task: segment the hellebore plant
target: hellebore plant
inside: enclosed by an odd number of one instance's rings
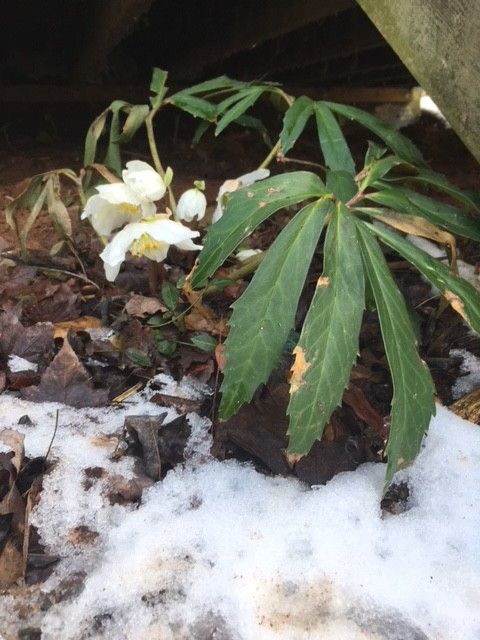
[[[153,120],[163,107],[174,107],[200,120],[193,139],[195,145],[212,126],[216,136],[232,125],[256,130],[271,149],[257,170],[222,184],[198,264],[188,281],[188,288],[218,290],[210,278],[259,225],[281,209],[297,210],[266,252],[251,256],[236,272],[243,276],[257,269],[243,296],[234,303],[225,350],[225,363],[219,411],[221,419],[227,419],[246,403],[278,364],[295,321],[296,309],[316,251],[323,249],[323,267],[295,349],[290,384],[288,453],[293,461],[306,454],[323,433],[333,411],[340,404],[359,350],[359,335],[365,307],[377,312],[393,384],[391,426],[385,449],[387,460],[386,487],[396,472],[414,461],[435,409],[433,380],[418,351],[416,334],[405,301],[390,270],[386,255],[392,251],[411,263],[476,332],[480,332],[480,293],[456,274],[456,235],[480,241],[479,206],[477,198],[463,192],[429,169],[417,148],[405,137],[367,112],[346,105],[289,96],[276,84],[260,82],[244,83],[223,76],[168,95],[166,71],[154,68],[149,105],[132,105],[118,99],[96,118],[87,132],[83,176],[64,169],[33,178],[30,187],[7,208],[7,220],[18,235],[23,255],[26,251],[26,236],[44,204],[65,238],[70,239],[69,217],[60,199],[59,174],[75,182],[84,210],[83,215],[104,239],[123,226],[101,252],[108,280],[115,280],[127,252],[162,263],[171,244],[188,251],[201,248],[191,240],[200,235],[180,222],[194,224],[205,217],[206,203],[202,181],[181,195],[177,206],[171,183],[172,172],[163,168],[155,140]],[[376,142],[370,142],[362,167],[358,168],[340,127],[344,119],[356,122],[374,134]],[[313,117],[325,165],[286,157]],[[273,146],[263,123],[248,112],[264,96],[285,113],[279,139]],[[122,173],[121,149],[144,124],[154,168],[139,160],[130,162]],[[412,237],[426,238],[447,249],[450,265],[446,266],[410,241]],[[92,178],[92,167],[109,179],[112,171],[124,181],[96,186],[96,193],[86,202],[83,194]],[[294,171],[271,177],[268,167],[275,159],[280,162],[300,162],[319,171]],[[99,138],[109,131],[103,164],[96,163]],[[16,211],[29,206],[34,203],[24,228],[19,229]],[[165,196],[175,219],[157,211],[157,203]],[[457,206],[434,199],[435,193],[447,195]]]
[[[388,459],[386,485],[390,483],[396,471],[409,465],[417,455],[434,411],[434,386],[429,370],[419,355],[416,335],[403,297],[391,273],[382,246],[412,263],[476,332],[480,332],[480,293],[456,274],[455,234],[480,241],[477,202],[428,168],[417,148],[405,137],[366,112],[330,102],[316,102],[304,96],[289,102],[279,140],[269,157],[283,161],[313,115],[325,164],[324,179],[312,172],[298,171],[271,177],[231,193],[220,220],[209,228],[192,281],[193,288],[206,287],[209,278],[258,226],[277,211],[294,206],[301,207],[271,245],[242,297],[233,304],[229,335],[225,343],[225,363],[219,411],[221,420],[234,415],[242,404],[250,401],[258,386],[266,382],[279,361],[295,321],[296,310],[316,249],[323,246],[323,268],[295,350],[290,382],[288,454],[293,461],[306,454],[320,437],[333,411],[340,403],[359,352],[359,335],[366,303],[377,312],[393,383],[391,426],[385,453]],[[358,171],[339,124],[338,117],[353,120],[370,130],[386,146],[370,143],[362,168]],[[448,248],[450,268],[415,246],[404,234],[426,238]],[[430,198],[427,189],[445,193],[469,211]]]

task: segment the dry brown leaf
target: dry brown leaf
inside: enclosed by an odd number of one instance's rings
[[[0,441],[12,451],[0,453],[0,505],[0,518],[5,529],[2,533],[3,542],[0,554],[0,586],[4,587],[11,584],[24,574],[25,566],[23,552],[24,526],[25,516],[25,504],[16,485],[16,480],[22,464],[24,455],[24,435],[13,430],[5,429],[0,432]]]
[[[59,322],[54,324],[54,338],[65,338],[69,330],[74,331],[87,331],[88,329],[101,328],[103,324],[101,319],[93,316],[83,316],[75,319]]]
[[[136,317],[143,317],[160,312],[165,313],[167,309],[157,298],[134,294],[125,305],[124,310],[128,315]]]
[[[453,235],[439,228],[424,218],[416,216],[404,215],[391,211],[378,216],[379,220],[390,226],[408,234],[429,239],[437,243],[449,247],[451,258],[451,266],[456,272],[457,266],[456,241]]]
[[[215,316],[212,311],[209,318],[197,308],[191,311],[185,318],[185,325],[189,330],[196,331],[202,331],[221,336],[226,336],[228,332],[227,326],[224,320]]]
[[[23,397],[34,402],[42,402],[46,401],[61,402],[78,408],[96,406],[104,406],[108,401],[108,392],[103,389],[96,390],[87,371],[80,361],[66,338],[62,347],[49,366],[42,375],[40,384],[36,387],[27,387],[21,391]]]

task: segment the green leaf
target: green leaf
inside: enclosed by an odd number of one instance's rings
[[[177,348],[177,343],[174,341],[163,339],[156,335],[154,336],[156,347],[159,353],[167,357],[173,355]]]
[[[147,321],[147,325],[151,326],[152,327],[159,327],[166,324],[170,323],[171,320],[170,315],[166,314],[164,316],[158,314],[151,316]]]
[[[165,84],[169,73],[161,69],[155,67],[153,70],[151,83],[150,84],[150,90],[154,95],[150,97],[150,103],[152,108],[155,109],[159,107],[167,91]]]
[[[448,230],[452,233],[480,241],[480,227],[479,220],[449,205],[439,202],[428,197],[405,188],[387,188],[377,192],[365,194],[366,199],[387,207],[395,211],[412,215],[421,216],[433,223]]]
[[[344,171],[355,175],[355,165],[351,154],[341,129],[335,117],[325,103],[319,102],[315,102],[314,107],[316,118],[318,134],[321,149],[325,159],[326,166],[333,170]]]
[[[144,122],[149,112],[149,108],[148,105],[133,105],[129,110],[128,115],[121,132],[113,142],[117,144],[123,144],[129,142]]]
[[[243,403],[249,402],[258,386],[266,382],[273,368],[278,364],[285,344],[293,327],[298,302],[311,261],[327,215],[334,209],[334,203],[329,200],[321,199],[303,208],[280,233],[268,251],[244,294],[233,305],[233,312],[230,322],[230,331],[225,344],[226,366],[221,390],[222,398],[219,412],[222,419],[226,419],[233,415]]]
[[[70,215],[66,207],[61,198],[60,191],[60,182],[58,173],[52,173],[52,174],[47,181],[46,199],[48,212],[53,221],[55,227],[58,233],[63,237],[71,237],[72,233],[72,227]]]
[[[480,334],[480,293],[468,282],[454,274],[449,268],[420,249],[396,233],[369,224],[366,226],[386,244],[395,250],[415,266],[447,299],[455,310],[462,315],[474,331]]]
[[[288,452],[305,455],[317,439],[321,438],[324,428],[336,406],[340,404],[344,390],[349,382],[350,372],[358,354],[360,329],[364,307],[364,278],[361,256],[354,218],[343,204],[339,203],[329,225],[325,241],[323,274],[318,281],[315,294],[307,314],[298,344],[294,350],[295,362],[292,371],[288,412],[290,419]]]
[[[394,167],[402,163],[396,156],[388,156],[388,157],[379,159],[372,162],[368,168],[367,174],[360,184],[360,190],[364,191],[372,184],[386,175]]]
[[[180,293],[176,287],[170,281],[165,281],[162,285],[161,289],[161,293],[162,299],[166,306],[170,311],[174,311],[176,308],[180,298]]]
[[[326,185],[327,191],[332,193],[339,200],[346,203],[357,193],[358,189],[357,185],[352,174],[344,171],[327,171],[326,180]]]
[[[392,405],[390,435],[386,449],[388,460],[385,486],[389,485],[396,471],[409,465],[415,458],[419,451],[423,437],[428,428],[431,416],[435,414],[434,396],[435,388],[428,369],[418,354],[415,334],[411,324],[403,297],[393,278],[377,241],[364,223],[358,221],[357,226],[361,243],[364,266],[374,294],[384,343],[394,388]]]
[[[110,108],[108,108],[98,115],[88,129],[85,141],[84,157],[83,166],[87,167],[91,165],[95,162],[97,143],[105,128],[106,122],[110,112]]]
[[[192,146],[196,146],[201,140],[204,135],[211,125],[210,121],[204,120],[197,125],[192,140]]]
[[[258,99],[262,95],[267,88],[263,86],[254,86],[246,90],[244,97],[237,101],[236,104],[224,113],[224,114],[220,119],[215,130],[215,135],[217,136],[232,122],[236,120],[246,112]]]
[[[351,120],[354,120],[374,133],[400,158],[415,165],[424,167],[426,164],[421,153],[415,145],[405,136],[367,112],[354,107],[330,102],[324,102],[325,105],[335,112]]]
[[[286,111],[283,120],[283,127],[280,136],[281,151],[285,154],[292,148],[304,129],[308,120],[313,113],[313,101],[309,98],[305,96],[299,96]]]
[[[199,117],[210,122],[215,122],[217,113],[217,108],[215,104],[201,98],[191,95],[189,95],[184,92],[180,92],[169,98],[170,102],[178,108],[189,113],[195,117]]]
[[[190,338],[191,343],[196,347],[201,350],[207,352],[213,352],[217,346],[218,342],[215,338],[210,335],[206,334],[200,334]]]
[[[153,363],[147,353],[134,348],[126,348],[125,353],[126,357],[132,362],[142,367],[151,367]]]
[[[120,116],[122,111],[128,111],[132,106],[122,100],[117,100],[112,102],[109,108],[111,112],[110,131],[109,140],[106,154],[103,163],[106,166],[118,175],[121,174],[122,167],[120,151]]]
[[[206,281],[245,238],[249,236],[258,225],[278,210],[312,198],[318,198],[326,193],[325,186],[318,176],[310,172],[299,171],[275,176],[261,181],[232,193],[222,218],[208,229],[204,242],[204,248],[200,254],[198,267],[194,273],[192,280],[193,287],[198,288],[204,285]]]
[[[232,90],[244,87],[246,83],[234,80],[225,75],[223,75],[218,77],[198,84],[183,90],[178,93],[173,95],[170,99],[175,98],[180,94],[183,95],[197,95],[222,90]]]
[[[246,114],[244,114],[234,121],[234,123],[245,128],[251,129],[258,132],[267,146],[271,147],[273,146],[267,129],[264,124],[260,119],[253,116]]]
[[[407,178],[403,177],[390,177],[387,179],[390,184],[406,179],[410,182],[431,186],[436,190],[447,194],[465,206],[472,209],[480,213],[480,203],[469,193],[464,191],[453,185],[442,175],[429,170],[419,170],[415,168],[418,172],[418,175],[408,176]]]
[[[372,141],[368,141],[368,148],[365,156],[364,165],[366,167],[370,165],[373,161],[378,160],[387,152],[387,148],[377,144]]]

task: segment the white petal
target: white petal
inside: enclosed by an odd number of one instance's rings
[[[244,175],[238,178],[238,180],[241,184],[241,186],[248,186],[258,181],[266,178],[270,176],[270,170],[266,168],[260,168]]]
[[[106,279],[110,282],[114,281],[118,275],[120,271],[121,265],[123,261],[113,265],[111,265],[105,262],[104,265]]]
[[[166,186],[161,176],[148,164],[142,161],[134,160],[126,164],[127,169],[123,170],[122,175],[125,184],[133,190],[140,199],[144,199],[154,201],[158,200],[163,197],[166,191]]]
[[[140,237],[146,232],[145,227],[143,223],[132,223],[126,225],[121,231],[116,234],[110,242],[104,249],[100,255],[100,257],[107,265],[114,266],[124,261],[125,255],[133,242]]]
[[[207,203],[205,195],[199,189],[193,188],[184,192],[179,199],[176,210],[176,220],[184,220],[188,222],[192,221],[196,217],[199,221],[204,217],[206,209]]]
[[[212,216],[212,224],[218,222],[223,215],[223,208],[220,203],[219,204],[218,202],[215,210]]]
[[[242,262],[247,260],[256,255],[262,253],[262,250],[258,249],[245,249],[240,251],[235,255],[236,259]]]
[[[124,183],[114,183],[110,184],[106,184],[97,186],[96,189],[100,196],[112,204],[128,203],[134,205],[139,205],[141,201],[137,194]]]
[[[102,236],[109,236],[113,230],[128,222],[137,221],[142,217],[142,212],[139,206],[127,203],[123,204],[113,204],[106,200],[101,195],[94,195],[88,199],[84,210],[82,214],[82,219],[89,218],[92,225],[96,232]]]
[[[143,232],[146,233],[159,242],[164,242],[170,245],[173,244],[177,245],[185,240],[197,237],[201,234],[197,231],[193,231],[179,222],[164,218],[150,222],[140,223],[144,230]]]
[[[201,250],[203,247],[203,245],[198,245],[193,243],[190,239],[187,239],[180,242],[175,243],[175,244],[179,249],[187,251],[188,250]]]

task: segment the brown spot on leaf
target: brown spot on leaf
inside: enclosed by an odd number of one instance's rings
[[[263,208],[267,206],[267,202],[264,201],[261,201],[260,203],[259,201],[258,208]]]
[[[290,395],[296,393],[304,381],[304,376],[310,365],[305,358],[305,352],[303,348],[297,345],[294,349],[293,352],[295,359],[291,369],[290,386]]]
[[[329,286],[330,282],[330,280],[328,276],[322,276],[318,279],[317,284],[317,288],[320,287],[325,287]]]
[[[447,289],[444,293],[445,298],[456,312],[460,314],[464,319],[468,321],[465,313],[464,304],[462,300],[456,295],[452,292]]]
[[[286,453],[285,456],[290,467],[292,468],[306,455],[304,454],[290,453]]]

